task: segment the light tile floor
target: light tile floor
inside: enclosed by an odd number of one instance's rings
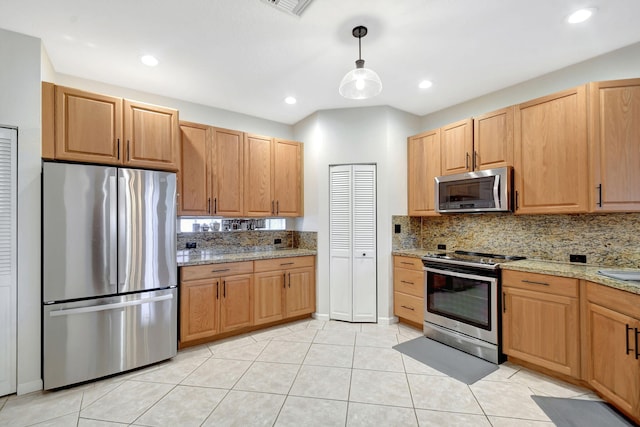
[[[502,364],[496,372],[469,386],[428,367],[392,349],[393,345],[421,336],[421,331],[402,325],[352,324],[332,321],[304,320],[181,351],[174,359],[140,370],[56,392],[42,392],[0,398],[0,426],[126,426],[486,426],[553,426],[551,422],[529,396],[536,395],[585,399],[598,399],[589,391],[542,375],[509,363]]]

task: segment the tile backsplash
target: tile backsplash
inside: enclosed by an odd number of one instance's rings
[[[588,263],[597,265],[640,268],[640,213],[612,213],[608,214],[541,215],[488,214],[472,215],[444,215],[436,217],[423,217],[393,216],[392,224],[400,224],[401,230],[400,234],[393,233],[392,245],[393,249],[422,249],[435,251],[438,244],[446,244],[448,251],[457,250],[473,250],[524,256],[537,259],[568,262],[570,253],[586,255]]]
[[[177,234],[177,249],[182,250],[186,249],[186,242],[196,242],[196,249],[212,249],[219,253],[228,253],[251,252],[286,248],[317,249],[317,232],[305,232],[278,230],[260,230],[258,231],[203,232],[186,232]],[[280,239],[280,243],[275,243],[277,239]]]

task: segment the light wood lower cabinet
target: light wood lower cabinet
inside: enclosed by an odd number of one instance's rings
[[[578,280],[569,278],[513,271],[504,271],[502,276],[503,294],[503,352],[508,355],[559,373],[579,378],[580,374],[580,346]]]
[[[180,267],[180,346],[202,342],[212,339],[221,334],[237,333],[259,326],[315,312],[315,256],[310,256],[286,258]]]
[[[218,334],[253,325],[253,261],[244,262],[182,267],[181,272],[180,295],[180,339],[183,344],[192,341],[212,337]]]
[[[255,287],[254,292],[256,299],[254,306],[255,324],[262,324],[311,313],[315,311],[315,257],[310,257],[283,258],[279,259],[255,261],[254,269],[255,273]]]
[[[394,256],[394,314],[400,318],[415,324],[421,327],[424,321],[424,274],[421,259],[417,258],[401,256]]]
[[[583,349],[586,354],[586,381],[607,400],[640,423],[640,350],[639,346],[640,324],[640,295],[609,288],[594,283],[586,282],[585,314],[584,325],[586,333]]]

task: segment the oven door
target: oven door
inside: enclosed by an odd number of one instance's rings
[[[485,276],[474,273],[461,272],[429,267],[425,267],[425,292],[426,296],[425,313],[425,321],[494,344],[498,345],[498,309],[497,305],[498,291],[498,278]]]

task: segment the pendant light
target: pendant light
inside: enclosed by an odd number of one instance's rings
[[[356,68],[347,73],[340,83],[339,92],[343,97],[351,99],[365,99],[373,97],[379,94],[382,89],[382,84],[378,75],[372,70],[364,67],[364,61],[361,57],[361,38],[367,34],[367,28],[363,26],[357,26],[352,31],[353,36],[358,38],[359,48],[359,59],[355,61]]]

